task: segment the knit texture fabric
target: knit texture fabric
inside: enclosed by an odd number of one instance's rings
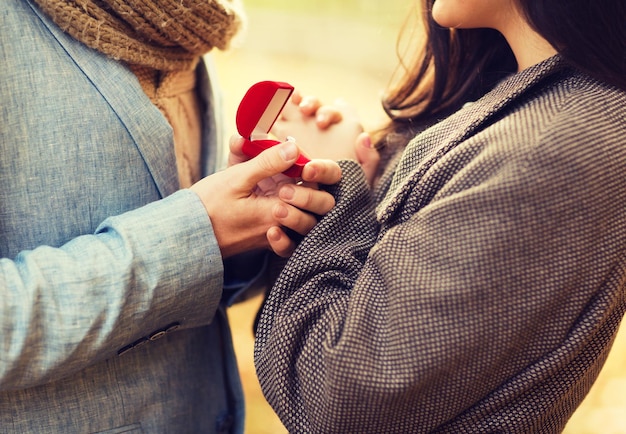
[[[199,56],[208,52],[213,48],[226,49],[232,39],[243,27],[245,18],[240,0],[34,0],[57,25],[76,39],[114,59],[163,71],[187,70],[194,67]]]
[[[270,291],[258,323],[255,346],[255,367],[263,393],[290,433],[343,433],[558,434],[587,393],[603,365],[626,308],[626,219],[625,142],[626,94],[568,69],[559,58],[551,58],[506,79],[485,96],[414,138],[382,182],[388,196],[379,204],[370,199],[366,180],[356,161],[342,161],[342,180],[330,189],[337,204],[299,244]]]

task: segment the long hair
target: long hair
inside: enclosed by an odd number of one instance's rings
[[[626,90],[626,2],[622,0],[517,0],[519,8],[525,15],[529,24],[553,46],[570,65],[601,81]]]
[[[503,36],[494,29],[450,29],[441,27],[431,19],[433,0],[423,0],[422,9],[417,11],[423,34],[415,50],[416,56],[407,66],[401,79],[389,92],[383,100],[383,108],[391,120],[389,124],[374,135],[378,147],[390,147],[403,146],[423,127],[447,116],[459,109],[463,104],[479,97],[488,91],[500,79],[516,70],[516,63],[512,52]]]
[[[512,51],[504,38],[498,31],[490,29],[450,29],[439,26],[432,18],[432,6],[435,0],[423,0],[419,18],[424,26],[424,36],[417,50],[417,56],[398,83],[383,100],[383,107],[390,119],[389,124],[374,135],[377,147],[389,146],[393,148],[405,145],[418,131],[458,110],[464,103],[477,99],[491,89],[501,79],[517,70],[517,64]],[[626,90],[626,27],[624,23],[625,0],[517,0],[520,9],[532,27],[554,46],[564,59],[573,66],[602,81]]]

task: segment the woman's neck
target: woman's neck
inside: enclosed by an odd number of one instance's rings
[[[524,20],[521,18],[512,22],[505,28],[501,30],[512,50],[516,59],[518,66],[518,72],[527,68],[551,57],[557,53],[556,49],[544,38],[538,33]]]

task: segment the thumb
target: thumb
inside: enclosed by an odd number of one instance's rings
[[[371,185],[375,177],[380,160],[380,156],[377,149],[373,147],[371,138],[367,132],[362,132],[357,138],[355,146],[355,150],[358,161],[363,169],[368,181]]]
[[[241,169],[245,174],[243,180],[245,187],[252,189],[263,179],[280,174],[291,167],[296,161],[300,153],[299,149],[295,143],[287,140],[286,142],[280,143],[265,150],[256,157],[250,160],[234,166]]]
[[[239,135],[232,135],[229,141],[229,145],[228,166],[232,166],[248,160],[249,158],[243,153],[242,148],[244,141],[243,137]]]

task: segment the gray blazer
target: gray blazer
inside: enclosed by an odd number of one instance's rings
[[[566,67],[558,56],[508,78],[487,95],[414,138],[383,180],[381,188],[387,194],[376,210],[360,169],[352,162],[343,162],[344,178],[335,190],[337,205],[305,239],[288,262],[271,291],[259,323],[255,354],[256,366],[265,395],[291,433],[408,433],[431,432],[460,433],[559,433],[590,388],[606,358],[626,306],[626,93],[610,88]]]
[[[243,432],[242,395],[225,315],[220,307],[223,279],[222,261],[206,211],[195,194],[178,188],[171,129],[159,110],[150,103],[133,74],[120,63],[107,58],[68,37],[26,0],[1,0],[0,5],[0,273],[0,432],[29,433],[147,432],[180,433]],[[198,71],[205,97],[204,165],[206,174],[215,169],[217,133],[210,82],[203,64]]]

